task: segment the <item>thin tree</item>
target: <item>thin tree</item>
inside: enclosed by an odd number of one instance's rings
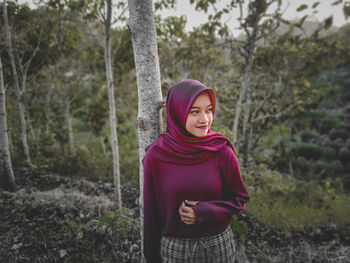
[[[119,152],[119,148],[117,132],[117,127],[116,110],[114,92],[114,80],[112,64],[111,43],[111,36],[110,32],[112,23],[112,0],[107,0],[106,5],[106,15],[100,13],[100,19],[104,25],[105,29],[105,52],[104,56],[105,58],[106,74],[108,91],[109,103],[109,117],[111,133],[111,142],[113,158],[114,191],[116,203],[117,207],[121,208],[122,206],[121,192],[120,175]],[[127,8],[125,8],[119,16],[119,18],[123,15]]]
[[[7,8],[6,0],[3,0],[4,19],[5,29],[5,39],[7,50],[8,55],[9,55],[13,78],[16,92],[17,102],[20,118],[21,125],[21,129],[22,143],[25,157],[28,164],[31,164],[31,160],[29,150],[27,139],[26,129],[26,124],[24,112],[24,108],[22,102],[22,98],[23,92],[20,87],[14,56],[12,48],[11,34],[10,33],[8,21]]]
[[[144,218],[143,211],[143,194],[144,178],[142,161],[144,157],[146,147],[159,137],[161,126],[161,114],[162,100],[160,76],[159,62],[157,44],[157,38],[151,0],[137,1],[139,0],[128,0],[130,19],[129,31],[132,39],[137,78],[138,94],[138,126],[139,148],[139,159],[140,169],[139,173],[140,187],[140,197],[139,201],[140,207],[140,224],[141,240],[143,243],[143,222]],[[141,262],[145,262],[142,247],[142,255]]]
[[[7,187],[12,190],[14,190],[16,185],[15,179],[13,171],[9,148],[8,131],[7,124],[6,103],[6,99],[4,83],[1,56],[0,59],[0,185]]]

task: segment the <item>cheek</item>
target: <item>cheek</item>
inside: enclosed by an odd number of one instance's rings
[[[190,128],[192,126],[193,122],[193,118],[190,117],[192,116],[188,116],[186,121],[186,125],[185,126],[187,127],[185,127],[187,131],[189,127]]]
[[[210,126],[212,124],[213,118],[213,114],[210,114],[209,118]]]

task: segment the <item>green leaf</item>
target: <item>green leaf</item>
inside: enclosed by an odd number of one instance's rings
[[[333,22],[333,16],[331,16],[326,19],[325,20],[324,29],[327,30],[332,26]]]
[[[342,0],[340,0],[333,2],[332,5],[334,6],[342,3]]]
[[[308,8],[308,5],[304,4],[300,5],[296,10],[298,12],[302,11]]]
[[[344,17],[346,20],[350,17],[350,2],[346,2],[343,7],[343,11]]]
[[[317,7],[320,3],[321,2],[315,2],[312,6],[313,9]]]

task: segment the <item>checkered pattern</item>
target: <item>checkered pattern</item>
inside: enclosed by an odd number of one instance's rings
[[[162,258],[162,263],[233,263],[234,261],[235,245],[232,231],[229,226],[225,231],[216,235],[199,238],[195,238],[189,239],[185,238],[163,237],[161,239],[160,253]]]

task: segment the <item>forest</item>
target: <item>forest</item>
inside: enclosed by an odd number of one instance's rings
[[[286,0],[231,0],[221,6],[218,0],[188,0],[206,19],[206,23],[186,31],[187,16],[162,16],[162,10],[174,9],[179,1],[173,0],[150,1],[72,0],[33,1],[35,6],[13,0],[2,0],[0,7],[0,262],[142,262],[142,205],[144,148],[166,130],[165,97],[172,84],[184,79],[197,79],[215,91],[217,103],[212,129],[232,140],[240,165],[242,177],[251,198],[244,211],[234,216],[231,223],[236,242],[236,262],[350,262],[350,23],[335,28],[332,13],[322,21],[312,20],[307,14],[291,21],[285,18]],[[303,11],[317,12],[321,1],[306,1],[295,10],[296,16]],[[346,20],[350,15],[350,1],[334,0],[332,4],[341,10]],[[238,23],[239,37],[232,34],[234,29],[222,19],[228,15]],[[152,8],[140,25],[138,15],[144,4]]]

